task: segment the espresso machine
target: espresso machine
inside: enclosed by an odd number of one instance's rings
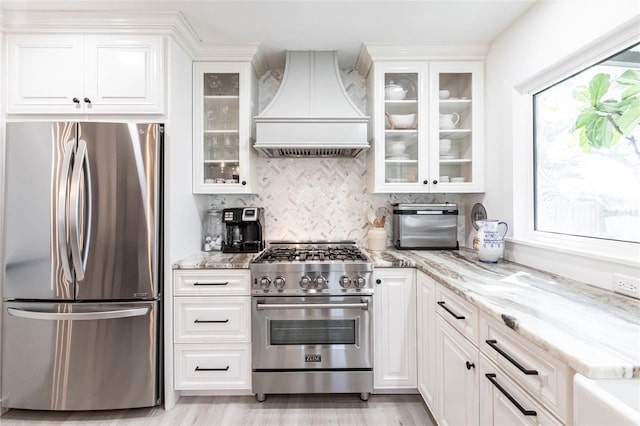
[[[222,252],[227,253],[256,253],[264,249],[263,233],[264,213],[264,209],[257,207],[246,207],[244,208],[233,208],[223,209],[222,216],[222,221],[225,228],[224,233],[225,237],[222,246]]]

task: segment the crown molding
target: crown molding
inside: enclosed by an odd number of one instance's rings
[[[269,68],[264,54],[259,43],[253,43],[251,44],[232,45],[214,44],[204,44],[199,46],[198,50],[192,58],[196,62],[204,62],[208,61],[217,62],[251,62],[255,71],[256,75],[260,76],[264,74]]]
[[[181,47],[191,56],[195,55],[201,42],[200,38],[181,13],[176,11],[159,11],[155,12],[141,11],[114,12],[110,11],[42,11],[4,10],[1,17],[0,28],[3,34],[78,34],[87,35],[110,34],[136,34],[172,36]]]
[[[446,43],[427,45],[412,45],[393,43],[363,43],[357,59],[355,68],[362,76],[367,76],[374,62],[381,61],[414,61],[437,60],[484,60],[489,51],[491,44],[487,43],[462,44]]]

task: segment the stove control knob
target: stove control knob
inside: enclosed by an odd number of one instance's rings
[[[342,288],[347,288],[351,286],[352,280],[348,277],[344,275],[342,275],[339,279],[339,283]]]
[[[314,278],[314,282],[316,290],[317,289],[322,289],[326,284],[326,280],[323,276],[319,275]]]
[[[308,289],[311,285],[312,281],[311,280],[308,276],[302,276],[299,280],[300,287],[301,287],[304,289]]]
[[[274,282],[274,286],[278,289],[283,289],[285,285],[286,281],[284,277],[280,276],[279,276],[275,278]]]
[[[271,283],[271,281],[268,277],[264,276],[259,279],[259,284],[262,289],[268,289]]]
[[[365,278],[361,276],[356,276],[358,277],[354,278],[354,286],[357,288],[362,288],[365,286],[366,282]]]

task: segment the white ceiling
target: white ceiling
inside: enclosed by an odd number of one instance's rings
[[[270,0],[184,0],[180,1],[148,0],[127,1],[113,0],[0,0],[2,9],[57,10],[115,10],[119,11],[138,10],[180,11],[205,44],[237,44],[260,43],[270,67],[279,69],[283,66],[285,50],[338,49],[341,68],[353,66],[363,43],[447,44],[490,43],[524,13],[536,0],[292,0],[288,1]]]

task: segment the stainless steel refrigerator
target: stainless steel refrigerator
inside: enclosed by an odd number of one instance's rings
[[[163,128],[160,124],[64,122],[6,124],[3,292],[2,367],[2,407],[47,410],[93,410],[151,406],[158,405],[160,396],[159,353],[161,305],[161,176]]]

